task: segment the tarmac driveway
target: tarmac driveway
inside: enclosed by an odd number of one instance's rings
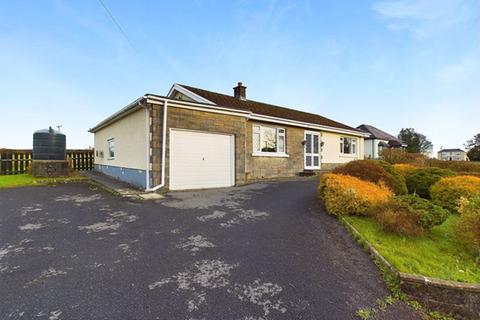
[[[0,319],[238,319],[249,320],[272,319],[354,319],[357,309],[376,306],[376,300],[385,297],[388,292],[375,266],[370,259],[333,218],[324,213],[316,199],[315,192],[317,181],[303,180],[258,184],[219,190],[171,193],[164,199],[154,202],[136,202],[118,197],[85,184],[74,184],[51,187],[31,187],[0,190]],[[417,315],[402,304],[397,303],[382,313],[381,319],[418,319]]]

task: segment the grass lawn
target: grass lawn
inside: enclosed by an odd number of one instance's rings
[[[86,178],[79,176],[74,176],[58,178],[35,178],[30,175],[26,174],[19,174],[17,175],[0,175],[0,188],[8,188],[24,186],[44,185],[59,182],[77,181],[81,180],[85,180]]]
[[[445,223],[432,229],[430,233],[422,237],[415,237],[409,238],[394,234],[384,232],[378,224],[368,218],[349,216],[344,218],[352,225],[393,265],[401,272],[427,276],[441,279],[473,283],[480,283],[480,264],[475,262],[474,258],[465,249],[463,245],[457,242],[453,232],[455,221],[459,218],[452,214]]]

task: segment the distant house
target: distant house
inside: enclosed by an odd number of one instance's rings
[[[394,136],[383,131],[371,125],[363,124],[356,128],[369,134],[369,137],[364,139],[364,157],[367,158],[375,159],[379,158],[382,150],[386,148],[400,148],[405,147],[404,143]]]
[[[89,130],[95,134],[95,170],[149,190],[168,189],[175,190],[226,187],[264,179],[310,174],[321,169],[328,169],[353,160],[363,159],[363,138],[369,135],[362,131],[319,115],[247,99],[245,86],[240,83],[234,88],[232,96],[175,83],[166,97],[147,93]]]
[[[452,149],[441,149],[438,153],[438,159],[448,161],[453,161],[451,160],[460,161],[466,161],[467,157],[466,152],[460,149],[456,148]]]

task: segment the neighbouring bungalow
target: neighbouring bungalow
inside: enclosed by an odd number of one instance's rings
[[[310,174],[322,169],[329,169],[341,164],[364,157],[364,140],[369,134],[339,122],[318,115],[246,99],[246,86],[238,83],[232,96],[174,83],[167,96],[145,94],[91,129],[95,137],[95,167],[97,171],[151,191],[162,189],[176,190],[226,187],[264,179]]]
[[[370,135],[365,138],[364,145],[364,154],[365,158],[375,159],[379,158],[383,149],[396,148],[403,148],[407,146],[404,143],[394,136],[383,131],[371,125],[363,124],[356,128]]]
[[[438,159],[448,161],[453,161],[451,160],[458,161],[466,161],[467,159],[467,155],[465,151],[458,148],[453,148],[455,149],[441,149],[438,153]]]

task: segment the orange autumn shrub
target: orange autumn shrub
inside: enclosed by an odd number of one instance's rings
[[[368,210],[374,205],[384,202],[390,199],[393,195],[392,191],[383,184],[378,185],[374,183],[362,180],[352,176],[328,173],[322,176],[319,188],[319,192],[324,202],[326,209],[330,214],[339,215],[366,215]]]
[[[389,163],[382,161],[367,159],[369,160],[357,160],[351,161],[341,166],[337,167],[333,170],[333,173],[352,176],[360,179],[378,184],[382,183],[389,187],[395,194],[407,194],[407,189],[404,177],[399,174]]]
[[[425,231],[422,227],[422,218],[420,212],[411,207],[409,204],[397,198],[391,198],[390,200],[373,206],[369,211],[369,215],[386,231],[401,234],[407,236],[415,236],[422,235]]]
[[[480,179],[480,172],[457,172],[457,175],[466,176],[472,176],[479,177]]]
[[[452,212],[456,212],[460,203],[460,199],[463,197],[468,199],[480,196],[480,178],[473,176],[456,176],[452,177],[443,177],[432,186],[430,191],[433,202]]]
[[[400,164],[395,164],[393,165],[394,169],[398,171],[402,176],[406,177],[408,173],[409,173],[417,169],[418,169],[418,167],[414,165],[406,163],[398,163]]]

